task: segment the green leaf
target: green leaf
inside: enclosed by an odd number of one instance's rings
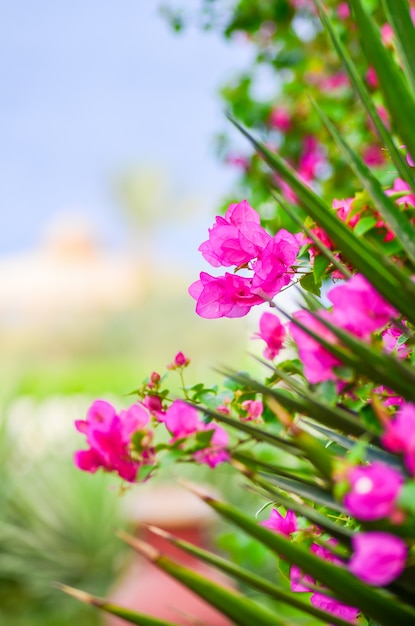
[[[412,263],[415,264],[415,230],[407,218],[384,192],[379,182],[363,161],[350,147],[343,138],[337,129],[316,103],[313,104],[316,109],[325,126],[335,141],[339,149],[365,189],[366,189],[379,212],[395,234]],[[353,231],[358,235],[357,228],[362,220],[360,220]],[[373,225],[377,222],[375,218]]]
[[[323,255],[316,255],[314,259],[313,269],[314,279],[316,284],[321,286],[322,280],[328,267],[330,263],[329,259]]]
[[[393,29],[400,58],[407,78],[413,92],[415,92],[415,70],[414,66],[415,52],[415,30],[412,21],[407,0],[383,0],[387,20],[391,25]]]
[[[382,42],[379,30],[375,25],[371,16],[369,16],[363,7],[361,0],[348,0],[353,10],[358,30],[359,37],[362,48],[369,63],[374,66],[388,109],[403,141],[411,154],[415,154],[415,128],[413,122],[415,106],[414,96],[405,82],[400,68],[394,61],[389,50],[385,48]]]
[[[415,514],[415,480],[411,480],[406,482],[399,492],[398,505],[402,507],[406,510],[413,515]]]
[[[399,174],[410,186],[415,193],[415,185],[412,172],[410,170],[405,160],[393,141],[391,134],[385,127],[379,116],[375,105],[358,71],[347,50],[337,35],[335,30],[322,4],[321,0],[315,0],[320,10],[320,16],[321,20],[328,32],[334,46],[338,54],[344,65],[352,85],[371,119],[378,133],[380,140],[387,150],[398,170]]]
[[[321,280],[316,284],[314,273],[309,273],[311,274],[307,274],[300,279],[300,283],[303,289],[312,293],[317,296],[321,296],[321,286],[322,282]]]
[[[237,509],[221,502],[194,489],[201,498],[222,517],[232,522],[251,536],[256,538],[271,550],[287,559],[318,580],[334,592],[341,601],[352,606],[359,607],[368,617],[378,621],[384,626],[396,626],[396,624],[410,624],[415,622],[415,609],[399,600],[392,594],[383,589],[379,590],[371,587],[355,577],[344,568],[332,564],[317,557],[283,536],[273,532],[253,522],[251,518],[242,513]]]
[[[353,229],[354,233],[358,236],[362,236],[363,235],[370,230],[375,226],[378,220],[373,216],[368,216],[360,219],[356,224]]]
[[[266,146],[256,140],[237,122],[231,118],[232,122],[251,143],[270,166],[275,171],[287,182],[299,198],[308,214],[323,228],[327,234],[337,245],[347,259],[372,283],[374,287],[410,321],[415,323],[415,308],[413,304],[415,297],[415,286],[405,273],[366,241],[362,239],[358,239],[350,229],[338,219],[329,206],[310,188],[300,181],[292,167],[277,155],[272,153]]]
[[[307,499],[316,504],[333,509],[342,513],[346,513],[344,507],[335,500],[332,495],[331,492],[315,485],[307,485],[297,480],[280,476],[266,476],[261,473],[262,477],[285,491]]]
[[[381,384],[385,384],[410,401],[415,399],[415,376],[413,370],[392,355],[376,351],[349,333],[341,329],[314,312],[310,312],[319,322],[327,328],[341,341],[342,345],[337,344],[331,343],[291,316],[287,315],[290,320],[331,353],[345,364],[350,366],[360,373]],[[341,345],[346,346],[349,350],[344,349]]]
[[[316,608],[307,600],[305,601],[297,594],[286,591],[265,579],[235,564],[230,561],[205,550],[150,525],[150,531],[154,532],[187,553],[231,576],[237,580],[267,595],[272,598],[284,603],[326,622],[330,622],[339,626],[348,626],[349,623],[331,614],[329,614]]]
[[[57,584],[57,586],[64,592],[82,602],[94,606],[103,611],[110,614],[121,618],[127,622],[139,626],[178,626],[176,623],[149,616],[121,607],[120,607],[105,600],[66,585]]]
[[[206,414],[212,417],[218,422],[223,423],[241,432],[249,435],[254,440],[264,442],[281,449],[295,456],[299,456],[301,453],[296,444],[264,430],[264,429],[254,426],[246,422],[242,422],[206,407],[197,406],[196,408]]]
[[[193,570],[185,567],[164,555],[150,545],[124,533],[119,534],[130,546],[147,559],[154,565],[184,585],[240,626],[272,626],[290,626],[289,622],[281,619],[273,612],[246,597],[212,581]]]
[[[346,278],[351,276],[351,274],[347,268],[336,257],[322,242],[314,233],[311,229],[309,229],[302,218],[292,208],[276,190],[273,190],[272,194],[280,206],[287,214],[301,229],[320,251],[325,258]]]

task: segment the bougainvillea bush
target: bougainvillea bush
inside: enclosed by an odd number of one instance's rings
[[[357,152],[319,101],[311,101],[331,152],[335,147],[345,173],[360,182],[353,193],[328,199],[271,146],[260,141],[238,121],[232,119],[271,173],[268,200],[289,216],[295,228],[266,229],[256,208],[245,198],[229,205],[216,219],[199,249],[208,266],[188,289],[199,315],[205,319],[242,317],[258,306],[263,308],[254,339],[263,345],[262,380],[229,368],[223,388],[207,388],[203,382],[186,388],[184,374],[189,357],[179,352],[167,369],[182,378],[183,396],[171,398],[166,373],[153,372],[136,392],[135,402],[124,411],[98,399],[76,427],[85,440],[75,457],[76,466],[91,473],[101,470],[117,473],[125,483],[144,482],[172,462],[202,464],[213,468],[226,463],[264,498],[260,517],[203,493],[196,485],[188,485],[218,514],[267,548],[286,580],[266,578],[158,530],[173,544],[222,570],[256,592],[255,600],[207,581],[134,538],[125,538],[138,551],[222,611],[234,623],[242,626],[303,623],[354,624],[415,624],[415,372],[414,368],[415,282],[415,185],[414,181],[415,33],[407,0],[385,0],[380,4],[355,0],[327,9],[320,2],[291,2],[318,15],[354,93],[360,109],[376,130],[387,164],[387,177],[373,170]],[[163,625],[168,623],[128,611],[67,587],[67,592],[137,624]],[[358,53],[343,44],[349,39],[330,17],[339,8],[361,46]],[[297,290],[299,309],[290,315],[282,309],[279,294],[288,288]],[[372,68],[380,91],[374,99],[360,68],[361,58]],[[289,605],[295,611],[288,621],[278,612],[278,604]],[[377,99],[380,94],[391,125],[379,113]],[[374,19],[382,9],[379,27]]]

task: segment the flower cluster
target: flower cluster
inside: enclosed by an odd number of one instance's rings
[[[103,400],[96,400],[89,409],[85,420],[75,421],[76,430],[85,435],[89,449],[75,452],[75,464],[82,470],[94,473],[100,468],[108,472],[114,472],[127,482],[135,482],[148,477],[162,462],[162,453],[172,449],[183,450],[183,458],[188,456],[199,463],[213,467],[229,459],[229,437],[226,431],[215,422],[206,423],[199,416],[199,411],[187,402],[175,400],[166,407],[164,401],[165,393],[160,390],[161,376],[153,371],[143,388],[140,401],[117,413],[115,407]],[[156,430],[162,423],[171,437],[169,444],[156,443]],[[179,351],[173,362],[174,367],[168,364],[167,369],[176,369],[186,367],[190,360]]]
[[[248,276],[227,272],[221,276],[215,277],[205,272],[200,273],[200,279],[190,286],[189,293],[197,302],[196,311],[201,317],[210,318],[227,317],[231,318],[245,316],[252,307],[272,298],[291,282],[295,271],[294,267],[300,246],[298,239],[286,230],[282,229],[272,237],[261,225],[259,215],[245,200],[237,204],[230,205],[224,216],[217,216],[215,224],[209,231],[209,239],[200,245],[199,250],[207,261],[214,267],[234,267],[234,271],[247,270]]]

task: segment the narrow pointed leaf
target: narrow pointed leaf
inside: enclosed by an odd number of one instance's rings
[[[327,342],[313,332],[313,336],[333,354],[356,369],[360,373],[369,377],[375,382],[388,386],[408,400],[415,400],[415,375],[412,369],[391,354],[375,351],[365,343],[346,331],[333,324],[314,312],[310,312],[314,317],[334,334],[350,351],[351,357],[345,355],[341,350],[337,351],[334,345]],[[302,328],[312,336],[306,326],[301,324]],[[298,325],[298,320],[292,317],[292,321]]]
[[[414,65],[415,53],[415,30],[412,21],[407,0],[382,0],[384,5],[387,18],[393,29],[400,58],[404,68],[406,76],[414,94],[415,92],[415,69]]]
[[[201,494],[199,490],[193,489],[208,505],[224,518],[232,522],[251,536],[256,538],[271,550],[284,557],[290,562],[295,564],[325,585],[335,593],[341,601],[352,606],[357,606],[368,616],[378,621],[384,626],[395,626],[399,623],[404,624],[415,623],[415,609],[402,602],[384,590],[379,590],[371,587],[356,578],[344,568],[329,563],[323,560],[282,536],[267,529],[255,523],[248,517],[232,506],[223,503],[205,494]]]
[[[349,77],[350,81],[372,121],[376,129],[381,142],[388,152],[397,169],[400,176],[412,189],[415,193],[415,183],[411,172],[402,154],[398,149],[395,144],[390,133],[383,123],[378,113],[375,105],[355,65],[348,52],[335,31],[324,7],[321,0],[315,0],[320,10],[320,18],[328,33],[339,57],[342,61]]]
[[[346,278],[351,277],[351,274],[347,267],[340,262],[331,251],[330,249],[326,247],[320,239],[315,235],[313,231],[306,226],[304,222],[276,190],[273,190],[272,194],[281,207],[289,216],[313,242],[320,251],[341,274]]]
[[[309,499],[316,504],[319,504],[345,514],[347,512],[342,505],[334,499],[332,495],[329,491],[313,485],[307,485],[295,479],[272,475],[273,476],[265,475],[261,472],[261,477],[287,492],[295,494],[303,498]]]
[[[282,467],[274,463],[271,464],[259,459],[248,453],[244,453],[239,450],[232,451],[232,459],[239,461],[250,469],[256,472],[262,472],[283,477],[297,481],[305,487],[309,486],[313,487],[317,485],[317,481],[311,483],[309,470],[305,473],[305,468],[299,470],[296,468],[288,468]],[[321,484],[321,479],[318,484]]]
[[[263,442],[274,446],[296,456],[301,455],[300,451],[294,442],[290,442],[269,432],[265,432],[264,430],[251,425],[247,423],[227,416],[217,411],[212,410],[207,407],[203,407],[196,405],[191,405],[193,406],[207,415],[214,418],[218,422],[223,423],[241,432],[250,435],[254,440]]]
[[[415,324],[415,310],[413,303],[415,296],[415,285],[410,281],[405,273],[366,241],[355,236],[349,227],[342,223],[327,204],[311,189],[300,181],[291,166],[261,143],[256,140],[236,121],[230,118],[233,123],[250,142],[270,166],[275,171],[287,182],[299,198],[308,214],[324,229],[327,234],[337,245],[344,255],[356,269],[360,271],[386,299],[390,302],[411,322]]]
[[[195,571],[175,562],[152,547],[137,539],[124,533],[119,533],[123,540],[140,554],[151,561],[157,567],[190,589],[240,626],[273,626],[289,626],[289,623],[281,619],[274,613],[257,603],[206,578]]]
[[[369,63],[374,66],[388,109],[403,141],[411,154],[415,154],[415,128],[413,122],[413,118],[415,107],[415,98],[405,81],[402,72],[393,59],[389,51],[384,47],[379,30],[363,7],[361,0],[349,0],[350,5],[353,9],[362,48]]]
[[[348,437],[337,432],[326,428],[306,419],[300,421],[300,423],[304,422],[305,424],[310,426],[313,430],[317,431],[346,450],[352,450],[358,442],[353,438]],[[402,463],[397,456],[387,452],[375,446],[368,444],[365,453],[365,457],[369,462],[380,461],[403,472],[405,471]]]
[[[105,600],[68,586],[59,584],[58,587],[64,592],[87,604],[94,606],[105,612],[120,618],[131,624],[138,626],[178,626],[177,624],[172,622],[142,614],[113,604]]]
[[[380,214],[399,240],[402,246],[412,263],[415,264],[415,229],[404,214],[400,211],[389,197],[384,192],[379,182],[363,161],[350,147],[342,137],[335,126],[318,106],[315,102],[314,105],[325,126],[330,133],[351,168],[359,179],[362,185],[368,192]]]
[[[313,606],[308,600],[304,601],[296,594],[284,590],[265,579],[237,565],[230,561],[178,538],[150,525],[149,529],[189,554],[233,577],[238,581],[248,585],[254,589],[266,594],[270,597],[298,609],[323,621],[332,623],[338,626],[349,626],[349,623],[333,615],[320,610]]]
[[[255,485],[259,487],[279,505],[291,510],[323,529],[349,548],[352,533],[349,529],[337,524],[320,512],[309,505],[301,501],[301,502],[282,493],[278,487],[262,476],[249,471],[239,470]]]
[[[288,395],[282,390],[276,389],[272,389],[248,376],[235,373],[229,374],[236,380],[267,396],[273,397],[287,409],[311,417],[320,423],[331,428],[343,430],[350,434],[358,436],[371,432],[368,428],[355,417],[351,412],[335,406],[333,407],[329,406],[317,399],[312,392],[302,398],[300,395]]]

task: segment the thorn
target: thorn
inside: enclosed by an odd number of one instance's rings
[[[199,485],[196,484],[185,479],[179,479],[179,483],[184,487],[206,502],[212,501],[216,500],[212,496],[205,491],[201,489]]]
[[[160,528],[150,524],[145,524],[146,527],[150,532],[163,538],[170,541],[174,541],[177,539],[172,534]]]
[[[254,472],[253,472],[244,464],[239,461],[232,459],[231,461],[231,465],[239,472],[245,476],[246,476],[250,477],[254,475]]]
[[[103,600],[83,591],[69,586],[58,582],[53,585],[65,593],[84,603],[99,607],[104,604]]]
[[[119,537],[129,545],[141,555],[151,561],[156,561],[162,556],[160,552],[152,546],[145,542],[126,533],[125,531],[120,530],[115,534]]]

